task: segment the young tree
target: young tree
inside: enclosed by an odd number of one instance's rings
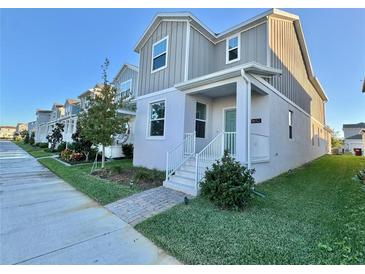
[[[61,142],[63,138],[62,134],[64,130],[64,124],[60,123],[56,123],[55,128],[52,130],[52,134],[48,135],[47,136],[46,138],[51,145],[51,150],[54,151],[55,151],[56,145]]]
[[[123,108],[124,106],[124,98],[117,100],[115,99],[117,95],[117,89],[108,82],[107,72],[109,64],[109,60],[107,58],[102,66],[102,73],[103,85],[95,94],[95,96],[88,96],[87,100],[89,104],[87,109],[84,110],[80,113],[79,118],[82,135],[96,146],[101,145],[102,149],[102,168],[105,168],[105,147],[113,144],[114,136],[124,133],[126,130],[126,124],[129,120],[128,116],[118,113],[118,109]]]
[[[332,131],[333,133],[331,137],[331,142],[332,148],[338,148],[342,147],[342,146],[344,142],[344,140],[339,136],[339,132],[334,130],[333,128]]]
[[[91,146],[92,148],[93,143],[89,140],[81,133],[81,128],[80,123],[78,120],[76,127],[76,132],[70,137],[72,138],[75,151],[78,152],[83,153],[85,156],[85,160],[88,161],[89,159],[89,155],[92,149]]]
[[[34,145],[35,141],[35,133],[33,132],[31,132],[31,135],[29,139],[29,143],[30,145]]]

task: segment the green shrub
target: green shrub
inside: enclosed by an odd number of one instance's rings
[[[29,139],[29,143],[30,145],[34,145],[35,143],[35,132],[31,132],[31,135]]]
[[[123,144],[122,147],[123,153],[125,156],[125,158],[132,159],[133,157],[133,148],[134,150],[133,144]]]
[[[29,143],[29,137],[30,139],[29,132],[27,132],[24,138],[24,142],[25,144]]]
[[[48,143],[46,142],[40,142],[38,143],[37,143],[34,145],[40,148],[48,148]]]
[[[112,166],[111,169],[113,173],[121,174],[123,170],[123,167],[118,165],[119,166]]]
[[[156,169],[152,169],[152,170],[144,168],[137,168],[133,178],[136,181],[140,180],[157,181],[164,180],[165,173]]]
[[[66,142],[62,142],[58,145],[57,150],[57,152],[61,152],[60,153],[66,149]]]
[[[249,203],[252,198],[252,190],[254,183],[254,179],[252,176],[255,170],[250,170],[239,163],[241,162],[235,161],[226,151],[222,159],[215,162],[210,169],[206,171],[205,178],[201,184],[201,194],[218,206],[222,208],[235,209],[241,209],[249,205]]]

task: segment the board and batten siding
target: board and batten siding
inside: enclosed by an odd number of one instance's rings
[[[240,34],[240,60],[226,65],[226,39],[223,40],[215,44],[209,40],[199,32],[192,27],[190,33],[189,65],[189,79],[191,79],[221,70],[240,65],[249,62],[254,61],[264,65],[267,63],[267,29],[266,22],[243,31]],[[233,33],[230,37],[234,35]]]
[[[132,80],[132,84],[131,91],[133,95],[136,95],[138,82],[138,72],[129,68],[130,67],[125,67],[127,68],[123,69],[122,73],[119,74],[115,80],[114,79],[115,84],[119,86],[122,83],[129,80]]]
[[[323,124],[324,124],[324,111],[323,100],[322,100],[309,79],[300,47],[293,22],[286,20],[269,17],[269,33],[270,31],[269,45],[271,53],[271,67],[282,69],[282,75],[273,77],[270,81],[271,84],[284,95],[295,103]]]
[[[212,42],[199,32],[195,28],[191,27],[190,32],[190,39],[189,58],[188,79],[192,79],[201,76],[211,73],[215,72],[215,46],[213,42]]]
[[[141,96],[150,93],[169,88],[184,80],[185,49],[186,28],[187,23],[183,21],[162,21],[157,27],[149,38],[140,50],[139,81],[138,96]],[[168,35],[168,44],[167,67],[154,73],[151,72],[152,52],[152,45]]]

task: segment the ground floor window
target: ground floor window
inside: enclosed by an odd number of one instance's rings
[[[289,128],[289,138],[292,139],[293,137],[293,111],[289,110],[289,122],[288,120]]]
[[[196,132],[196,137],[199,138],[205,138],[206,120],[206,105],[201,103],[197,102],[196,107],[196,124],[195,128]]]
[[[165,101],[157,101],[159,102],[154,102],[150,104],[149,129],[149,135],[152,136],[164,136],[165,113]]]

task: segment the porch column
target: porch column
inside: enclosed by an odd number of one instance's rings
[[[236,94],[236,159],[244,164],[249,164],[247,155],[248,150],[249,134],[248,126],[250,126],[248,118],[248,112],[250,112],[250,100],[251,86],[245,79],[241,78],[237,81]]]

